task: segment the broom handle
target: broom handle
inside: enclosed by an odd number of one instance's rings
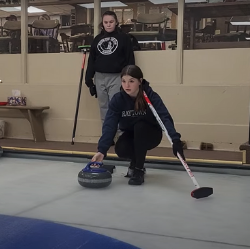
[[[145,92],[144,90],[143,95],[144,93],[144,97],[148,105],[155,117],[161,127],[168,139],[172,146],[173,143],[171,138],[168,133],[167,130],[159,116],[152,104]],[[177,155],[182,164],[186,170],[188,174],[192,180],[196,188],[200,188],[200,187],[193,174],[189,167],[185,161],[177,151]]]

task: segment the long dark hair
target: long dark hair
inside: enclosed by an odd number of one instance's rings
[[[121,78],[127,75],[139,80],[140,82],[142,78],[143,80],[143,74],[141,70],[138,66],[134,65],[129,65],[125,67],[124,67],[121,73]],[[135,110],[138,111],[145,111],[147,107],[147,105],[146,101],[144,97],[143,91],[143,87],[142,84],[140,84],[139,89],[139,91],[135,101]]]
[[[119,24],[117,16],[115,12],[113,11],[107,11],[105,12],[104,12],[102,16],[102,20],[100,24],[98,25],[100,26],[102,30],[101,32],[102,34],[106,34],[106,32],[103,25],[103,17],[109,15],[109,16],[113,16],[114,20],[115,18],[116,24],[115,30],[119,31],[119,27],[118,29]]]

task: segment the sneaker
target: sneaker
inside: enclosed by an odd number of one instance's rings
[[[130,165],[128,169],[127,174],[123,177],[131,178],[133,176],[134,172],[134,167],[133,167]],[[147,169],[143,168],[144,176],[146,174],[146,170]]]
[[[144,182],[144,170],[138,169],[137,168],[135,169],[134,170],[133,176],[130,179],[128,183],[130,185],[142,185]]]

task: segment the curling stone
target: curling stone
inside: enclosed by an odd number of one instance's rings
[[[96,162],[89,162],[86,167],[79,172],[78,177],[78,183],[82,186],[88,188],[102,188],[106,187],[110,185],[112,181],[112,176],[110,172],[106,169],[102,167],[102,163]],[[92,168],[91,166],[92,164]]]

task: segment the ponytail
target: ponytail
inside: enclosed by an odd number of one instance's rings
[[[142,85],[140,85],[138,94],[136,98],[135,105],[135,111],[145,111],[147,107],[147,105],[146,101],[144,97]]]

